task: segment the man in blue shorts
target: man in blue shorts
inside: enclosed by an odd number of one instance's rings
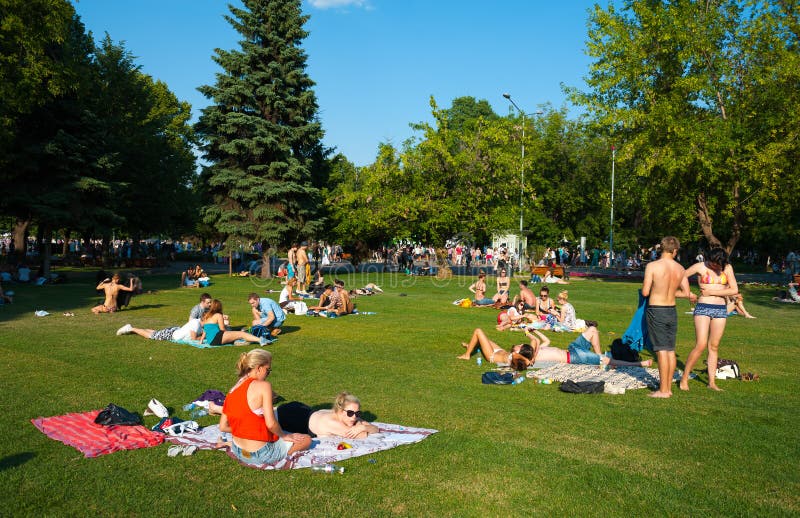
[[[280,328],[285,320],[286,315],[277,302],[269,298],[260,298],[255,292],[248,295],[248,301],[252,309],[253,319],[252,326],[263,326],[269,329],[271,336],[275,337],[282,332]]]

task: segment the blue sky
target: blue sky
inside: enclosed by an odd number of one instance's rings
[[[314,81],[326,142],[359,166],[373,162],[380,142],[390,142],[398,146],[414,134],[408,124],[430,120],[429,96],[433,95],[441,107],[449,107],[453,99],[463,95],[488,100],[498,114],[507,115],[510,105],[501,95],[507,91],[521,108],[531,113],[547,102],[558,109],[566,102],[560,84],[582,87],[590,63],[585,53],[587,10],[595,3],[588,0],[565,0],[560,2],[533,0],[303,0],[303,10],[312,17],[305,27],[311,33],[303,45],[308,56],[308,73]],[[195,119],[208,101],[195,89],[200,85],[214,83],[219,68],[211,59],[215,48],[237,49],[238,36],[224,19],[228,2],[221,0],[73,0],[76,10],[97,41],[107,32],[115,42],[123,41],[145,73],[165,82],[180,99],[191,102]]]

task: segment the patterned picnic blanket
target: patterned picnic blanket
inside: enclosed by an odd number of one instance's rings
[[[589,365],[563,364],[560,363],[537,371],[529,372],[527,376],[539,379],[548,378],[555,381],[562,382],[568,380],[577,381],[603,381],[608,385],[624,388],[628,390],[644,388],[658,388],[660,381],[658,370],[654,368],[636,367],[617,367],[606,370],[601,369],[597,366]],[[672,381],[680,380],[680,374],[676,373]]]
[[[305,451],[295,453],[273,464],[251,465],[243,464],[250,467],[267,470],[278,469],[298,469],[328,463],[332,463],[408,444],[418,443],[438,430],[409,427],[392,424],[373,422],[379,429],[379,433],[371,434],[365,439],[344,439],[337,437],[318,437],[313,440],[311,448]],[[196,433],[185,433],[181,436],[167,436],[166,440],[175,444],[194,445],[201,449],[212,450],[217,449],[217,444],[222,434],[216,424],[204,428]],[[341,441],[346,441],[352,448],[340,450],[336,448]],[[228,453],[232,458],[236,459],[228,447],[220,448]]]
[[[114,425],[110,426],[97,425],[94,421],[100,410],[95,410],[83,413],[73,413],[60,416],[48,417],[39,417],[30,421],[47,436],[79,450],[88,458],[111,453],[121,450],[130,450],[160,445],[164,439],[164,434],[154,432],[141,425],[129,426]]]

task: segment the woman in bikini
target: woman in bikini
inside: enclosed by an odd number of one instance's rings
[[[473,304],[481,306],[494,304],[494,299],[485,297],[487,288],[485,280],[486,274],[481,271],[478,276],[478,279],[468,288],[474,295]]]
[[[497,293],[494,295],[493,300],[495,304],[508,304],[509,292],[510,280],[507,274],[506,269],[501,269],[496,281],[497,289]]]
[[[686,270],[685,275],[687,279],[697,274],[700,293],[694,312],[694,319],[696,335],[696,345],[687,358],[683,374],[679,386],[681,390],[688,390],[688,379],[693,367],[704,350],[708,349],[707,361],[709,378],[708,387],[717,391],[721,390],[716,384],[716,374],[719,345],[725,329],[727,316],[726,297],[738,294],[738,286],[732,266],[728,262],[728,254],[721,248],[714,248],[710,252],[706,261],[695,264]]]
[[[527,331],[525,335],[532,339],[530,344],[519,344],[512,347],[511,351],[507,351],[494,342],[488,339],[484,331],[478,327],[474,331],[469,343],[461,343],[467,351],[462,355],[458,356],[458,359],[469,360],[473,352],[480,347],[480,353],[489,361],[498,364],[509,364],[513,369],[521,371],[524,370],[533,363],[534,353],[534,342],[538,348],[540,344],[540,340]],[[545,345],[550,344],[549,339],[548,339],[536,331]]]

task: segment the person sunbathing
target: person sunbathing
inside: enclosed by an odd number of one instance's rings
[[[629,362],[615,359],[603,354],[600,346],[599,333],[597,329],[597,323],[593,321],[586,321],[587,329],[569,345],[566,351],[555,347],[550,347],[548,343],[540,342],[539,346],[534,348],[534,361],[541,361],[587,365],[628,366],[650,367],[653,363],[650,359],[638,362]],[[541,338],[545,337],[538,331],[534,331]]]
[[[191,319],[188,323],[181,327],[177,326],[173,326],[157,330],[142,328],[135,328],[130,324],[126,324],[116,331],[117,336],[128,334],[135,334],[144,338],[161,341],[170,341],[197,340],[201,332],[200,321],[196,319]]]
[[[569,284],[569,282],[565,281],[562,279],[558,277],[554,276],[551,270],[547,270],[544,276],[543,281],[543,282],[547,283],[564,284]]]
[[[233,454],[243,464],[267,464],[276,462],[295,452],[306,450],[311,446],[311,436],[304,434],[284,432],[276,419],[273,407],[273,385],[266,379],[272,371],[272,354],[264,349],[254,349],[249,352],[241,354],[236,366],[239,376],[239,380],[226,396],[219,424],[220,431],[231,433],[230,449]]]
[[[466,349],[465,353],[457,357],[458,359],[469,360],[476,349],[479,349],[481,354],[489,361],[498,364],[507,364],[516,370],[524,370],[533,363],[534,353],[533,343],[539,341],[528,332],[525,334],[531,338],[531,344],[519,344],[512,347],[510,351],[507,351],[491,340],[490,340],[482,329],[476,328],[471,337],[469,343],[462,342],[462,346]],[[542,335],[541,337],[545,344],[549,344],[549,340]]]
[[[734,315],[740,315],[746,317],[744,318],[752,319],[756,318],[749,313],[744,306],[743,297],[740,292],[739,294],[727,297],[726,308],[729,316]]]
[[[370,434],[376,433],[380,430],[374,425],[361,419],[361,403],[357,397],[347,392],[341,392],[335,397],[333,409],[318,410],[311,414],[308,425],[311,433],[317,436],[337,436],[354,439],[366,437]]]
[[[524,309],[525,303],[520,300],[515,305],[510,307],[506,310],[502,311],[498,314],[496,330],[500,331],[504,331],[520,324],[526,321],[531,322],[536,318],[531,314],[526,314]]]
[[[120,291],[132,292],[134,282],[131,278],[130,286],[126,286],[119,284],[120,277],[119,274],[114,274],[111,279],[106,278],[97,285],[96,290],[103,290],[105,294],[105,298],[103,303],[93,307],[91,311],[95,314],[106,313],[113,313],[117,311],[117,298]]]
[[[263,346],[268,344],[268,340],[264,335],[260,338],[252,334],[242,331],[238,331],[226,330],[226,326],[222,312],[222,304],[218,299],[214,299],[208,312],[204,314],[201,323],[203,331],[200,337],[200,341],[205,344],[212,345],[222,345],[232,343],[238,340],[245,340],[252,343],[258,343]]]

